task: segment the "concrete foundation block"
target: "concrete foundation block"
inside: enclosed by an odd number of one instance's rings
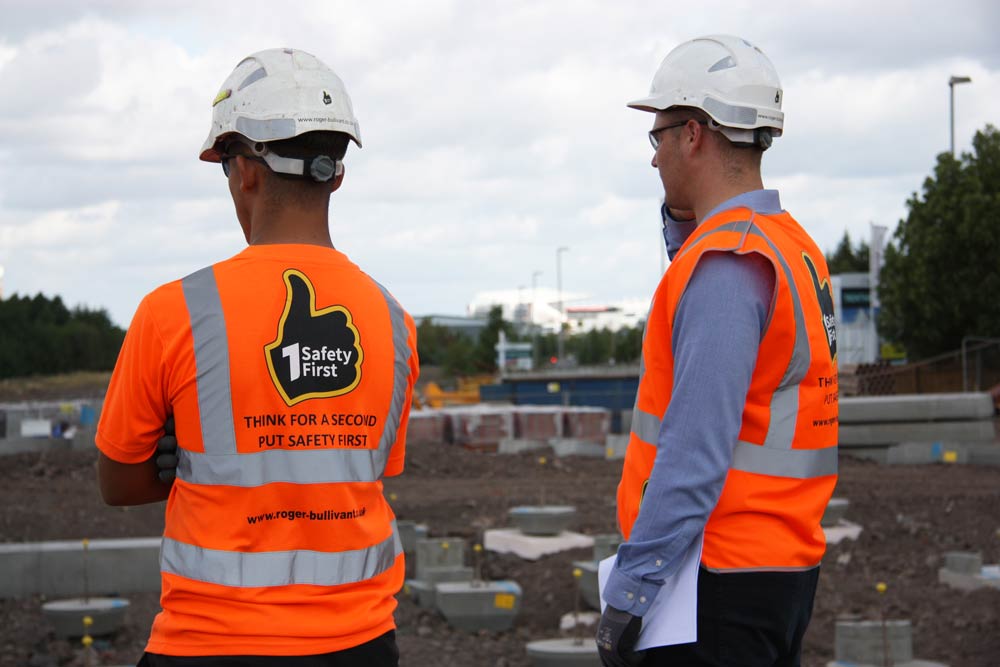
[[[483,630],[498,632],[506,630],[512,626],[521,604],[522,592],[519,585],[512,581],[472,581],[439,583],[435,586],[436,596],[436,606],[452,627],[472,632]]]
[[[576,510],[574,506],[552,505],[541,505],[537,506],[521,506],[508,509],[508,515],[514,525],[526,535],[545,536],[558,535],[569,527],[576,515]]]
[[[826,527],[830,527],[838,525],[845,515],[850,502],[846,499],[840,498],[831,498],[821,519],[821,526]]]
[[[599,561],[574,561],[572,564],[573,568],[579,568],[582,573],[578,583],[581,600],[589,609],[601,610],[598,582],[598,571]]]
[[[624,459],[630,437],[628,433],[623,434],[609,434],[606,439],[605,444],[605,458],[612,460]]]
[[[913,660],[912,645],[912,627],[909,620],[890,620],[885,621],[883,630],[883,621],[867,620],[837,620],[835,627],[835,660],[846,663],[881,665],[887,663],[885,647],[888,646],[888,658],[894,665]]]
[[[50,542],[0,544],[0,598],[12,598],[41,594],[51,597],[79,596],[84,593],[84,557],[82,541],[48,541]],[[159,552],[162,538],[156,538],[106,539],[90,540],[86,558],[87,583],[91,594],[102,595],[160,591]]]
[[[66,638],[81,637],[85,634],[98,636],[114,634],[123,624],[130,601],[119,598],[92,597],[88,599],[76,598],[50,601],[42,605],[42,614],[49,621],[58,637]],[[83,618],[89,616],[93,623],[88,627],[84,625]]]
[[[497,454],[515,454],[549,448],[548,440],[542,439],[510,438],[504,438],[498,443]]]
[[[587,440],[568,438],[554,438],[549,440],[549,445],[553,450],[554,455],[558,457],[575,456],[582,456],[596,458],[606,458],[606,446],[592,440]]]
[[[596,561],[601,561],[608,557],[617,553],[618,547],[621,543],[622,539],[620,535],[616,533],[611,533],[607,534],[598,534],[593,536],[594,543],[592,559]]]
[[[427,568],[420,578],[407,580],[406,585],[411,596],[418,605],[425,608],[434,608],[436,604],[436,585],[440,583],[455,582],[467,582],[473,580],[473,569],[469,567],[460,566],[456,567],[449,567]]]
[[[485,549],[498,553],[512,553],[527,560],[536,560],[541,557],[567,550],[581,548],[588,548],[593,546],[593,537],[570,531],[564,531],[558,535],[552,536],[538,536],[526,535],[518,529],[492,529],[484,532],[483,545]]]
[[[944,568],[955,573],[971,575],[981,573],[983,566],[982,557],[981,553],[975,552],[965,552],[953,551],[944,553]]]
[[[839,400],[839,420],[842,425],[850,424],[897,422],[942,421],[973,421],[990,419],[993,415],[993,403],[989,393],[951,393],[947,394],[926,394],[883,396],[845,397]]]
[[[946,552],[944,556],[944,566],[938,570],[938,578],[939,582],[960,590],[968,591],[983,588],[991,588],[1000,589],[1000,565],[983,565],[981,554],[973,552]]]
[[[404,553],[409,554],[413,554],[416,549],[417,540],[426,539],[428,534],[428,528],[426,524],[420,524],[411,520],[397,520],[397,528],[403,547]]]
[[[427,580],[427,572],[436,568],[450,568],[463,567],[465,560],[465,540],[461,538],[445,537],[441,538],[421,539],[416,540],[415,558],[415,579]]]
[[[529,642],[525,647],[533,667],[601,667],[602,663],[600,659],[595,641],[591,638],[558,638]]]

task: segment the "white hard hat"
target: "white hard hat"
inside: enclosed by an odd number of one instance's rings
[[[760,145],[763,149],[770,145],[770,137],[782,135],[784,115],[781,108],[783,94],[778,76],[769,59],[759,48],[742,38],[726,35],[710,35],[686,42],[673,49],[664,59],[654,77],[649,96],[628,103],[629,107],[647,111],[661,111],[677,106],[698,108],[708,114],[715,123],[712,127],[722,132],[730,141]]]
[[[360,148],[361,144],[358,122],[354,116],[351,102],[341,79],[315,56],[297,49],[283,48],[257,52],[241,61],[223,84],[213,103],[213,116],[211,129],[200,153],[201,161],[220,162],[220,140],[231,134],[238,134],[253,142],[267,142],[293,138],[312,131],[332,131],[347,134]]]

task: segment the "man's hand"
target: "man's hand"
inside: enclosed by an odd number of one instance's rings
[[[634,647],[637,641],[641,627],[642,619],[608,605],[603,612],[597,632],[596,640],[602,664],[606,667],[633,667],[641,664],[644,657],[644,652],[635,652]]]
[[[176,476],[176,468],[178,463],[178,459],[176,455],[177,445],[175,434],[174,418],[172,416],[168,418],[164,427],[165,432],[163,437],[158,440],[155,461],[158,472],[158,477],[163,483],[172,484]]]

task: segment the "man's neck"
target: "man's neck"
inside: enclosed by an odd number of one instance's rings
[[[284,209],[280,212],[262,212],[252,218],[249,245],[290,244],[303,244],[333,247],[327,212],[306,212],[298,210]]]
[[[703,195],[695,204],[696,219],[703,222],[708,214],[721,204],[735,197],[745,193],[763,189],[762,179],[758,173],[736,180],[721,182],[712,187],[705,190]]]

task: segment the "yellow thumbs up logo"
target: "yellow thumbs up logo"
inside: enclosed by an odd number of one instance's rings
[[[351,392],[360,383],[363,358],[360,334],[349,311],[343,306],[331,306],[317,311],[315,289],[307,276],[299,270],[287,269],[283,275],[286,291],[285,306],[279,322],[276,339],[264,348],[269,371],[275,387],[287,405],[291,406],[307,399],[333,397]]]

